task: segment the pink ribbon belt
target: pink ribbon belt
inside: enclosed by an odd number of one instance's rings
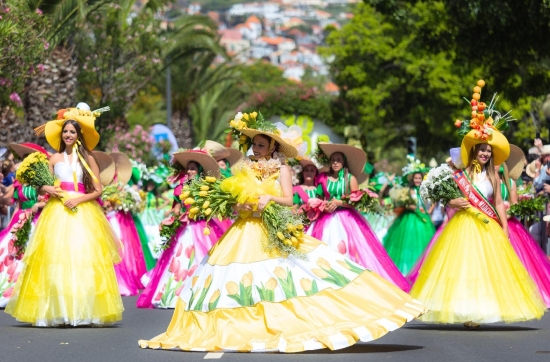
[[[86,193],[85,187],[84,184],[80,183],[78,183],[78,188],[76,191],[74,188],[74,183],[70,182],[62,182],[60,186],[61,189],[65,191],[72,192]]]

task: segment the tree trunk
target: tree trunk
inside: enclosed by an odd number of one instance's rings
[[[190,149],[194,147],[193,131],[192,122],[187,112],[179,110],[174,110],[172,114],[172,126],[171,128],[174,135],[180,148]]]
[[[20,143],[25,142],[25,129],[20,121],[16,115],[13,108],[9,106],[0,107],[0,147],[8,147],[8,143]]]
[[[24,127],[26,132],[24,139],[27,142],[35,142],[44,146],[46,142],[44,136],[36,137],[33,130],[34,128],[51,120],[59,109],[76,106],[75,97],[78,68],[76,61],[73,57],[73,47],[58,46],[43,64],[44,70],[29,80],[24,99],[25,117]]]

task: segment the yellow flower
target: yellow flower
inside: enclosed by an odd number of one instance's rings
[[[212,183],[216,182],[216,177],[211,176],[207,176],[206,178],[205,176],[205,180],[210,183]]]
[[[184,204],[187,205],[191,205],[196,201],[192,198],[187,198],[186,200],[185,198]]]
[[[349,270],[351,270],[350,264],[349,266],[345,261],[341,260],[336,261],[339,263],[337,264],[339,264],[345,268]]]
[[[304,278],[300,280],[300,284],[303,290],[306,292],[310,291],[312,288],[312,281]]]
[[[206,197],[208,195],[208,191],[200,191],[199,194],[200,197]]]
[[[251,285],[252,284],[253,276],[251,272],[249,270],[249,272],[243,275],[241,282],[245,288]]]
[[[286,237],[282,234],[284,233],[278,232],[277,232],[277,236],[282,242],[285,238]]]
[[[238,121],[232,120],[231,122],[230,120],[230,124],[229,122],[230,127],[234,128],[238,128],[238,123],[239,125]]]
[[[258,114],[258,113],[254,111],[254,112],[251,113],[250,116],[252,119],[256,119],[256,118]]]
[[[318,277],[322,279],[327,278],[328,276],[328,275],[324,270],[318,269],[312,269],[312,272]]]
[[[198,276],[194,276],[196,277],[193,277],[192,282],[192,287],[195,287],[195,285],[197,282],[199,277]]]
[[[211,202],[207,200],[207,202],[206,200],[202,206],[203,209],[207,209],[209,207],[210,203]]]
[[[317,261],[316,264],[320,267],[325,270],[331,270],[332,268],[328,262],[323,258],[320,257]]]
[[[281,267],[280,268],[279,266],[274,269],[274,274],[280,279],[286,280],[287,276],[287,272]]]
[[[205,210],[204,214],[207,216],[209,216],[211,214],[212,210],[211,208],[207,208],[209,209]]]
[[[189,212],[189,213],[194,214],[196,214],[200,209],[198,207],[194,207],[190,209]]]
[[[296,237],[292,236],[290,240],[291,240],[292,244],[293,245],[297,245],[298,243],[298,239]]]
[[[210,303],[214,303],[220,296],[220,291],[218,288],[213,294],[210,299],[209,302]]]
[[[243,115],[243,119],[246,121],[250,120],[249,119],[249,117],[248,113],[244,113]]]
[[[190,191],[187,191],[183,192],[180,196],[180,200],[184,200],[189,197],[190,193]]]
[[[274,290],[277,286],[278,285],[277,281],[273,278],[270,278],[266,284],[266,289],[270,290]]]
[[[203,231],[203,235],[208,236],[210,235],[210,229],[207,227],[205,227]]]
[[[209,186],[205,185],[203,186],[201,186],[200,189],[202,191],[208,191],[210,189]]]
[[[226,288],[228,295],[233,295],[238,294],[239,290],[239,288],[237,284],[233,282],[230,282],[226,283]]]
[[[304,227],[303,224],[298,224],[296,228],[301,231],[305,228]]]
[[[291,240],[287,239],[286,238],[283,242],[284,244],[288,246],[292,246],[292,244]]]
[[[210,285],[212,281],[212,276],[213,275],[209,274],[204,283],[204,289],[207,289]]]

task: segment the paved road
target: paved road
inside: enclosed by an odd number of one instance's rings
[[[341,362],[368,361],[449,362],[508,361],[513,362],[550,361],[550,312],[540,321],[511,325],[485,325],[478,331],[468,331],[461,326],[431,325],[414,322],[374,342],[358,344],[349,348],[333,352],[325,350],[294,354],[250,354],[226,353],[221,356],[221,362]],[[164,331],[170,320],[173,311],[167,310],[142,310],[134,308],[136,297],[125,297],[125,309],[123,322],[113,327],[105,328],[36,328],[15,322],[7,313],[0,312],[0,362],[43,362],[58,361],[99,362],[108,361],[157,362],[174,361],[197,362],[212,356],[205,353],[191,352],[145,350],[138,348],[137,339],[150,338]]]

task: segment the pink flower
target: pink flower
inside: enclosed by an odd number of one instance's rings
[[[168,271],[174,274],[178,272],[180,267],[180,262],[178,259],[174,258],[172,258]]]
[[[13,255],[10,255],[6,256],[3,263],[6,267],[12,264],[14,260],[14,256]]]
[[[308,201],[308,205],[313,208],[319,208],[323,202],[324,201],[317,198],[310,198]]]
[[[183,289],[184,285],[181,285],[177,290],[176,288],[175,295],[178,296],[179,296],[181,292]]]
[[[188,275],[188,270],[182,268],[182,269],[178,271],[179,272],[174,275],[174,279],[179,282],[180,281],[182,281],[186,279]]]
[[[193,251],[193,247],[194,246],[190,245],[185,249],[185,256],[188,258],[190,258]]]
[[[349,198],[351,202],[356,202],[360,201],[363,195],[363,192],[359,190],[352,192],[349,196]]]
[[[196,264],[194,265],[189,269],[188,276],[192,276],[198,265]]]
[[[183,246],[182,244],[178,244],[177,250],[176,253],[176,257],[179,257],[181,255]]]
[[[42,64],[38,64],[37,67],[41,73],[42,72],[44,71],[44,65]]]
[[[342,254],[345,255],[347,251],[347,248],[345,242],[342,240],[337,246],[338,251]]]
[[[41,15],[44,13],[39,9],[37,7],[36,12],[37,14]]]
[[[13,286],[9,288],[4,291],[3,296],[4,298],[8,298],[11,297],[13,290],[14,289]]]
[[[44,49],[47,50],[48,49],[50,45],[49,42],[44,42]]]
[[[14,92],[10,94],[10,100],[20,106],[22,105],[22,102],[20,96],[15,92]]]
[[[373,198],[378,198],[378,194],[377,194],[369,189],[367,189],[365,190],[368,195],[369,196]]]
[[[157,302],[161,300],[163,294],[162,292],[158,292],[154,299],[155,302]]]
[[[8,84],[9,80],[5,78],[0,77],[0,86],[4,86],[4,85]],[[1,20],[1,16],[0,18]]]

